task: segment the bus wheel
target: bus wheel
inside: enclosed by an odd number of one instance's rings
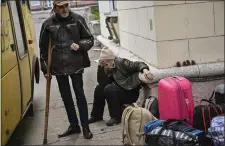
[[[35,65],[34,77],[35,76],[36,83],[39,84],[40,76],[40,71],[39,60],[37,56],[36,60]]]

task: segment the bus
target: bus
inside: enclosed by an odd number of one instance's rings
[[[33,116],[33,102],[34,84],[39,83],[40,73],[38,52],[38,48],[34,26],[30,9],[29,0],[1,0],[1,145],[6,145],[9,139],[17,126],[25,117],[29,116]]]

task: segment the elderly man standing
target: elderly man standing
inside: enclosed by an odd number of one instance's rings
[[[84,68],[90,67],[90,62],[88,54],[88,51],[92,48],[94,41],[93,37],[88,28],[83,17],[73,12],[69,8],[69,1],[61,1],[55,0],[53,3],[53,15],[46,20],[45,21],[42,26],[40,34],[40,52],[41,70],[46,77],[47,68],[48,50],[49,41],[51,38],[52,50],[51,75],[55,75],[57,80],[60,93],[65,106],[65,107],[70,125],[68,129],[64,133],[57,135],[60,137],[68,136],[68,135],[77,133],[81,133],[81,131],[75,109],[70,87],[69,81],[69,77],[71,78],[74,91],[76,96],[77,104],[79,111],[81,124],[84,138],[89,139],[94,137],[89,128],[88,119],[88,111],[86,98],[84,93],[83,84],[83,76]]]

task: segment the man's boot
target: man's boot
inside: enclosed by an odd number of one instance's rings
[[[100,118],[91,116],[93,117],[89,118],[88,122],[90,123],[88,124],[94,123],[100,121],[104,120],[103,119],[102,117]]]
[[[120,120],[115,118],[112,118],[106,122],[106,125],[109,126],[113,126],[119,124],[121,122],[121,118]]]
[[[59,139],[61,137],[63,137],[73,134],[77,134],[81,133],[80,125],[79,127],[78,125],[73,127],[72,126],[68,126],[70,127],[64,132],[58,135]]]
[[[93,138],[93,134],[91,132],[89,128],[89,126],[85,126],[84,128],[83,126],[83,135],[85,139],[89,139]]]

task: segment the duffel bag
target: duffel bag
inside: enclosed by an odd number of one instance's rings
[[[199,130],[185,124],[185,120],[175,120],[171,119],[166,121],[158,120],[152,121],[145,124],[146,138],[146,145],[151,146],[201,146],[204,141],[205,138],[204,133],[203,131]]]

